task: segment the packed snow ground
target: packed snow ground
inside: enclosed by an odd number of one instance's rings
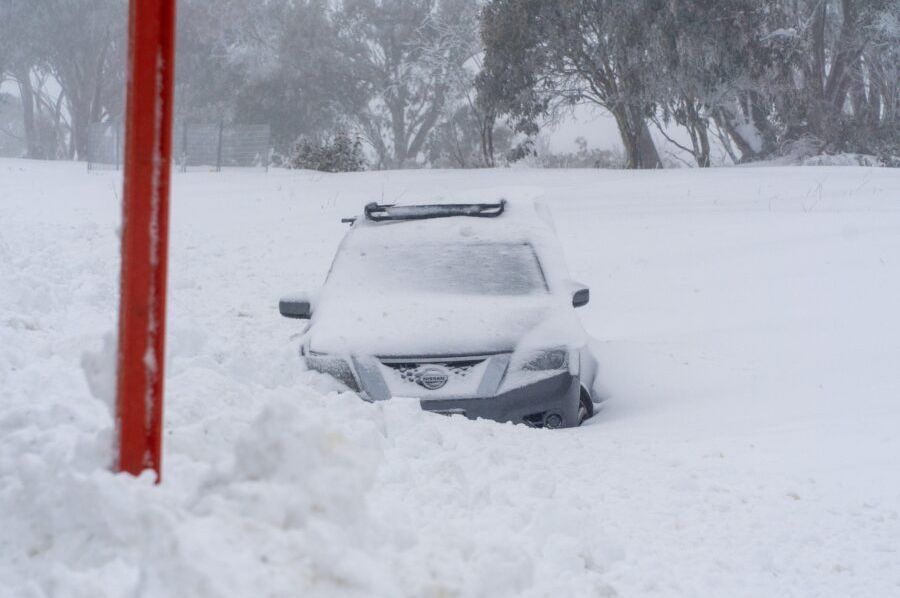
[[[744,168],[650,172],[509,170],[381,172],[339,175],[300,172],[232,172],[175,174],[172,219],[164,484],[110,474],[110,336],[115,327],[120,182],[116,173],[86,173],[82,165],[0,160],[0,597],[468,596],[900,596],[900,171],[868,168]],[[320,285],[349,216],[370,200],[416,202],[439,197],[491,201],[498,197],[546,200],[554,214],[572,274],[592,287],[592,302],[578,313],[596,342],[609,402],[601,414],[580,430],[549,431],[427,414],[405,401],[366,405],[321,375],[302,371],[296,352],[299,325],[276,314],[279,295]]]

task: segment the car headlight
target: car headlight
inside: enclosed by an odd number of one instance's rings
[[[526,357],[521,369],[533,371],[546,371],[567,369],[568,365],[568,350],[561,348],[552,349],[534,352]]]
[[[348,363],[345,359],[319,354],[309,353],[306,357],[306,364],[308,369],[332,376],[352,390],[358,392],[360,390],[352,371]]]

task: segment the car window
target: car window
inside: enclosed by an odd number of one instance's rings
[[[547,293],[547,285],[539,262],[533,247],[527,243],[425,243],[413,245],[388,245],[370,244],[345,248],[335,261],[328,283],[388,291],[410,291],[473,295],[525,295]]]

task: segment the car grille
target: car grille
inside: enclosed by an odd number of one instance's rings
[[[438,368],[446,372],[450,379],[464,379],[470,374],[474,367],[482,363],[484,359],[447,362],[429,362],[425,363],[407,362],[396,363],[394,362],[384,363],[384,365],[394,370],[401,379],[407,382],[416,383],[421,385],[421,376],[424,372]]]

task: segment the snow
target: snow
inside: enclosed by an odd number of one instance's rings
[[[512,170],[379,172],[337,175],[303,172],[192,173],[173,176],[163,484],[109,473],[115,325],[120,182],[115,173],[85,173],[83,165],[2,160],[0,175],[0,596],[224,596],[887,596],[900,594],[900,203],[900,173],[890,169],[830,166],[637,172]],[[577,312],[593,337],[610,402],[582,429],[550,431],[424,413],[410,400],[368,405],[322,374],[301,371],[296,347],[303,324],[279,317],[276,300],[289,291],[320,286],[345,227],[338,218],[357,214],[367,201],[486,200],[501,196],[548,203],[573,276],[592,288],[592,302]]]
[[[834,155],[823,154],[802,159],[801,164],[805,166],[871,166],[878,167],[884,165],[878,157],[873,155],[849,153],[843,153]]]
[[[443,218],[403,222],[368,223],[362,220],[345,236],[318,300],[312,303],[313,314],[308,333],[309,347],[313,352],[346,355],[408,356],[421,355],[473,355],[511,351],[527,337],[531,348],[584,344],[584,333],[572,310],[569,290],[563,283],[569,276],[551,228],[537,217],[534,202],[510,203],[503,215],[496,218]]]
[[[762,40],[767,40],[771,39],[780,38],[786,40],[793,40],[798,38],[798,33],[795,28],[791,27],[792,28],[779,28],[774,30],[770,33],[764,36]]]

